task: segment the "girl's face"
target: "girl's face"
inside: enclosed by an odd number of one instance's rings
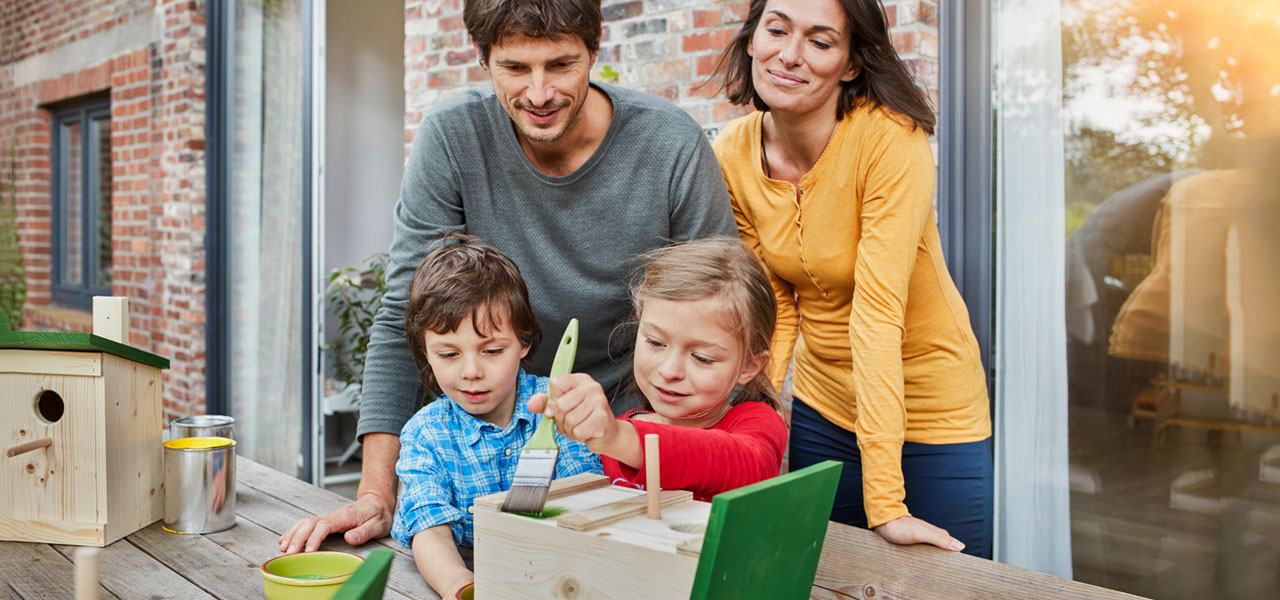
[[[749,382],[763,366],[763,356],[747,358],[738,336],[723,325],[719,304],[711,300],[683,302],[660,300],[646,300],[639,318],[633,370],[637,384],[657,414],[667,423],[703,428],[713,425],[731,409],[728,400],[732,387]]]
[[[469,315],[461,321],[456,330],[442,334],[428,331],[424,334],[427,361],[441,390],[463,410],[482,420],[505,428],[513,414],[520,360],[530,351],[527,346],[522,345],[508,318],[504,318],[489,331],[478,334],[472,323],[472,319]]]
[[[772,110],[800,114],[825,109],[833,114],[843,82],[854,80],[858,72],[851,63],[849,52],[850,37],[843,8],[837,0],[769,0],[748,44],[748,53],[752,58],[752,75],[755,91]]]

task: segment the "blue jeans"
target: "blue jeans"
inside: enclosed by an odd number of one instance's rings
[[[912,515],[944,529],[966,545],[963,553],[986,558],[992,557],[993,475],[991,442],[989,438],[978,442],[951,444],[930,444],[905,442],[902,449],[902,468],[905,485],[905,502]],[[834,425],[796,397],[792,412],[789,469],[793,471],[827,460],[841,461],[843,467],[830,520],[865,528],[867,522],[864,509],[860,451],[854,433]]]

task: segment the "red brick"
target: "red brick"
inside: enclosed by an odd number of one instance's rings
[[[687,52],[696,52],[710,50],[718,51],[727,46],[732,39],[734,34],[734,30],[729,28],[725,28],[714,31],[684,35],[682,42],[682,51]]]
[[[692,14],[693,18],[693,26],[696,30],[714,26],[721,24],[721,9],[713,9],[701,10],[695,9]]]

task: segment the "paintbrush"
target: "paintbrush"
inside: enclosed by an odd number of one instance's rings
[[[536,514],[541,513],[545,505],[549,485],[555,474],[559,451],[555,435],[556,426],[553,418],[543,416],[530,440],[522,447],[511,487],[500,510],[511,513]],[[550,378],[570,373],[575,358],[578,333],[578,319],[571,319],[558,346],[550,373]],[[548,405],[551,399],[548,392]]]

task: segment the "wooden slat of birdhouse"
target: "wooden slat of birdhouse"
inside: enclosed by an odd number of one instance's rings
[[[475,522],[476,537],[475,566],[477,600],[533,597],[643,599],[647,600],[688,599],[699,559],[676,553],[674,540],[663,551],[635,543],[609,525],[587,532],[547,526],[547,521],[488,510],[477,512]],[[642,492],[631,490],[640,500],[641,513],[631,518],[642,520],[651,525],[661,525],[644,517],[645,500]],[[644,578],[618,577],[619,573],[630,571],[643,564]]]
[[[17,374],[4,374],[0,395],[0,439],[13,445],[45,438],[53,440],[49,446],[6,459],[0,465],[0,487],[7,491],[0,495],[0,515],[17,521],[40,520],[62,525],[51,525],[51,531],[60,541],[68,541],[67,529],[77,531],[100,522],[99,515],[105,515],[105,506],[100,505],[97,482],[99,450],[99,418],[94,377]],[[0,526],[0,539],[14,539],[6,526]],[[41,415],[41,406],[45,407],[47,414]]]
[[[59,375],[71,375],[92,377],[102,375],[101,354],[89,352],[25,350],[0,350],[0,373],[17,373]]]
[[[606,505],[580,512],[564,515],[556,519],[557,526],[578,531],[587,531],[634,516],[646,514],[648,503],[646,495],[640,495]],[[663,508],[692,500],[692,493],[684,490],[663,490],[661,494],[660,504]]]
[[[589,473],[583,473],[572,476],[553,480],[548,488],[547,502],[557,499],[577,494],[586,491],[605,487],[609,485],[608,478],[602,475]],[[477,498],[474,503],[476,510],[500,510],[505,498],[505,492]]]
[[[161,402],[161,374],[158,369],[108,354],[104,359],[104,396],[107,400],[106,424],[107,447],[106,472],[114,474],[107,482],[106,492],[110,511],[106,532],[107,544],[154,522],[163,516],[163,420]]]

